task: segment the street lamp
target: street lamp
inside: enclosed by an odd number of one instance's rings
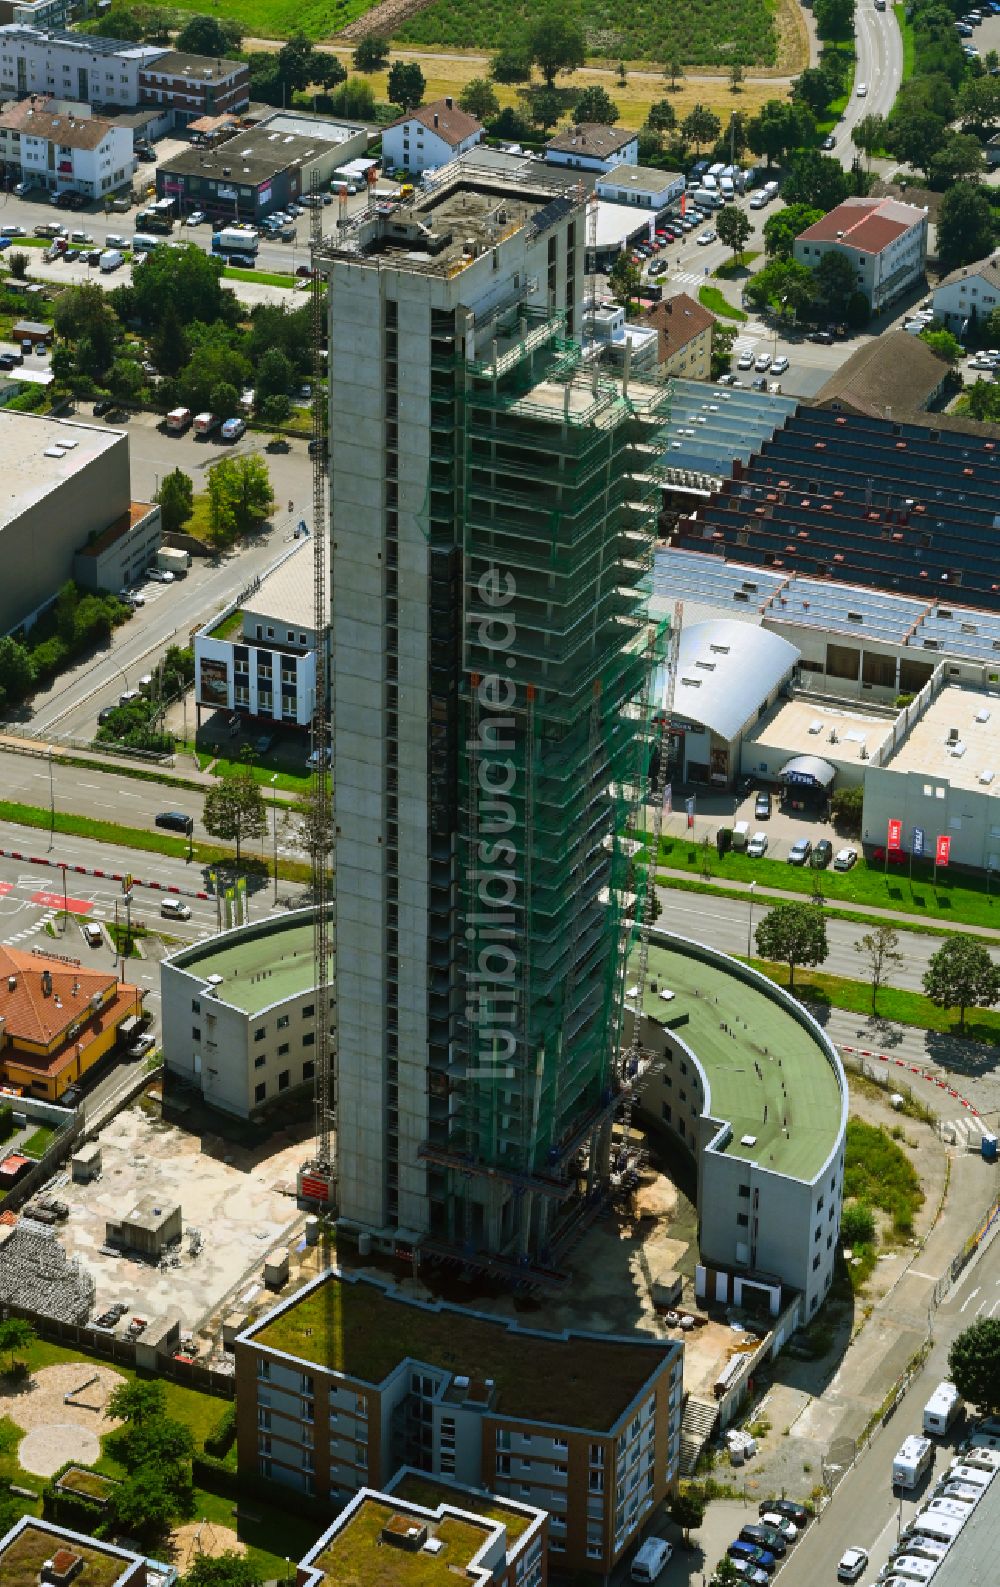
[[[753,911],[754,891],[757,884],[755,880],[752,880],[749,885],[749,907],[748,924],[747,955],[748,961],[751,957],[752,935],[752,925]]]
[[[278,901],[278,853],[277,830],[276,797],[276,790],[275,785],[279,774],[275,773],[271,778],[272,796],[272,808],[274,851],[274,906],[277,907]]]

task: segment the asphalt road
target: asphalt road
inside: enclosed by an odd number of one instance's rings
[[[871,0],[859,0],[855,10],[857,59],[855,75],[855,89],[845,109],[844,115],[835,132],[836,142],[832,154],[846,166],[850,166],[856,153],[850,137],[852,128],[867,114],[887,115],[892,107],[902,81],[903,63],[902,40],[890,0],[884,12],[876,11]],[[866,83],[868,91],[866,97],[858,97],[856,88]]]

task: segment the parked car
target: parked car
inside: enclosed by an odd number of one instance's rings
[[[751,1523],[741,1528],[740,1539],[751,1543],[768,1551],[778,1558],[782,1558],[787,1550],[787,1543],[782,1533],[773,1528],[762,1523]]]
[[[846,871],[852,868],[857,860],[858,854],[857,849],[852,846],[847,846],[837,851],[833,861],[833,869],[840,871]]]
[[[766,1587],[770,1579],[766,1571],[749,1561],[741,1559],[731,1559],[731,1565],[739,1577],[741,1582],[749,1584],[749,1587]]]
[[[765,820],[770,818],[772,811],[772,797],[768,791],[762,790],[756,793],[754,815],[756,820]]]
[[[151,581],[161,583],[173,583],[175,577],[173,573],[167,570],[151,567],[147,571],[146,577]]]
[[[748,371],[754,368],[754,359],[753,354],[749,351],[745,350],[739,354],[737,365],[738,369]]]
[[[826,151],[832,150],[835,146],[836,142],[836,137],[832,134],[828,134],[822,141],[822,149]]]
[[[238,440],[245,434],[247,426],[243,418],[235,417],[224,421],[221,427],[221,436],[223,441],[234,442]]]
[[[771,355],[765,352],[757,355],[754,363],[754,367],[758,373],[764,373],[770,369],[772,361]]]
[[[111,398],[100,398],[93,404],[92,413],[94,417],[102,417],[106,415],[111,411],[113,404]]]
[[[774,1513],[787,1518],[793,1522],[800,1530],[805,1527],[810,1518],[810,1512],[802,1505],[790,1500],[782,1498],[762,1501],[759,1506],[759,1513],[762,1517],[767,1513]]]
[[[830,331],[821,329],[810,333],[808,339],[816,344],[825,345],[833,345],[834,337]]]
[[[205,214],[200,210],[196,209],[188,216],[187,221],[188,225],[193,225],[195,226],[203,224],[206,218]]]
[[[768,837],[766,833],[760,832],[755,832],[747,844],[746,852],[749,858],[757,858],[765,856],[768,846]]]
[[[767,1511],[761,1517],[761,1524],[776,1531],[789,1543],[796,1541],[799,1529],[792,1520],[773,1511]]]
[[[833,854],[832,842],[824,838],[817,841],[810,858],[810,863],[813,868],[825,868],[831,861]]]
[[[730,1557],[748,1562],[763,1570],[769,1575],[773,1573],[776,1567],[776,1558],[771,1552],[751,1543],[738,1538],[729,1547],[727,1551]]]
[[[143,1033],[126,1047],[126,1055],[130,1058],[137,1059],[145,1056],[156,1046],[156,1040],[154,1036],[148,1033]]]
[[[787,371],[789,367],[789,360],[785,355],[780,355],[773,359],[771,365],[771,373],[775,375],[780,375]]]
[[[849,1547],[842,1556],[837,1566],[837,1580],[843,1582],[852,1583],[858,1580],[868,1566],[868,1553],[860,1547]]]
[[[751,384],[753,390],[760,392],[765,392],[768,387],[768,383],[766,377],[762,376],[755,376]]]
[[[796,841],[792,846],[787,857],[788,864],[804,866],[808,860],[812,850],[812,843],[810,839],[804,837]]]
[[[267,753],[272,747],[274,741],[272,734],[264,734],[259,736],[255,739],[253,747],[256,753],[262,755]]]

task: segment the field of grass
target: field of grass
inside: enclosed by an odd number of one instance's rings
[[[782,861],[766,859],[754,860],[732,852],[720,859],[712,846],[708,859],[711,875],[728,880],[750,881],[811,897],[817,875],[823,896],[832,902],[884,908],[911,914],[958,929],[966,924],[1000,929],[1000,892],[990,893],[986,876],[964,875],[951,881],[944,872],[933,882],[933,865],[916,863],[912,883],[903,867],[886,875],[880,866],[869,866],[862,857],[849,872],[793,867]],[[701,846],[681,837],[661,839],[660,864],[699,876],[704,860]],[[670,885],[670,878],[664,878],[664,885]]]
[[[866,1017],[871,1014],[871,983],[814,970],[797,968],[794,992],[803,1002],[843,1009]],[[938,1007],[922,993],[883,987],[878,994],[878,1017],[947,1035],[959,1035],[957,1014]],[[1000,1043],[1000,1013],[987,1010],[971,1010],[967,1015],[964,1038],[984,1043]],[[751,963],[781,986],[788,987],[788,966],[752,958]]]
[[[925,1199],[917,1171],[903,1149],[884,1128],[851,1118],[847,1124],[844,1181],[844,1195],[880,1209],[892,1218],[894,1234],[905,1237],[912,1231],[913,1218]]]
[[[713,313],[719,316],[742,322],[746,321],[748,317],[745,311],[731,304],[723,292],[719,288],[707,284],[699,287],[698,294],[699,302]]]
[[[903,68],[902,81],[905,82],[912,76],[915,62],[915,44],[912,23],[907,19],[907,6],[900,4],[895,4],[893,10],[901,35],[903,50]]]
[[[700,7],[643,7],[630,0],[568,0],[562,11],[582,25],[593,53],[661,63],[675,55],[687,65],[726,65],[733,59],[770,66],[778,57],[773,5],[764,0],[705,0]],[[484,5],[481,0],[433,0],[430,5],[401,26],[396,36],[400,42],[429,47],[477,47],[494,50],[509,44],[528,27],[534,8],[525,0],[508,0],[502,4]]]
[[[297,283],[295,275],[264,272],[253,269],[244,269],[227,265],[223,273],[224,278],[247,282],[252,282],[290,289],[295,287]]]
[[[51,1144],[58,1132],[55,1128],[43,1125],[35,1129],[21,1145],[20,1150],[25,1156],[40,1159]]]
[[[721,279],[731,279],[738,275],[741,271],[748,268],[761,254],[761,250],[747,250],[741,256],[739,260],[730,260],[717,267],[712,273],[713,277]]]

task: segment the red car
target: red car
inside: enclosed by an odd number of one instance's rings
[[[909,863],[909,853],[901,849],[888,850],[888,861],[890,864],[905,865]],[[879,846],[871,851],[871,864],[886,864],[886,851],[884,846]]]

